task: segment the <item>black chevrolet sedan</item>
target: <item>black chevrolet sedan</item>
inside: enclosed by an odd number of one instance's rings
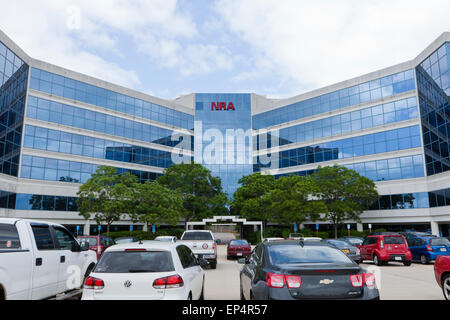
[[[334,246],[324,241],[284,241],[261,243],[255,247],[250,256],[237,261],[244,265],[240,273],[240,292],[242,300],[265,300],[269,299],[284,300],[317,299],[346,299],[379,300],[379,294],[373,273],[368,273],[341,251]]]

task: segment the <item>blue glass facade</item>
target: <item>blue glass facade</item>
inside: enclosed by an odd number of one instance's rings
[[[343,166],[356,171],[361,175],[366,177],[374,181],[384,181],[402,179],[417,178],[424,177],[423,159],[422,155],[417,155],[413,156],[410,156],[395,158],[352,163],[343,165]],[[292,174],[302,176],[306,176],[313,173],[316,170],[306,170],[302,171],[298,171],[284,174],[275,175],[276,179],[283,176],[288,176]]]
[[[24,113],[26,96],[29,66],[24,62],[0,41],[0,173],[14,176],[18,176],[23,126]]]
[[[413,97],[371,107],[330,117],[319,120],[285,128],[279,130],[279,145],[281,146],[293,143],[322,138],[380,126],[388,124],[418,118],[417,100]],[[270,147],[272,134],[268,133],[265,146]],[[260,149],[259,145],[263,137],[259,134],[257,149]]]
[[[212,171],[212,174],[221,178],[224,191],[231,197],[238,186],[238,180],[243,176],[253,173],[252,158],[251,107],[251,94],[196,94],[195,139],[195,161],[200,163]]]
[[[377,133],[329,142],[279,152],[279,163],[278,168],[283,168],[321,162],[369,155],[402,150],[419,147],[421,146],[420,131],[419,126],[412,126],[399,129],[384,131]],[[259,171],[263,168],[269,166],[262,164],[259,160],[254,166],[254,171]]]
[[[139,122],[81,108],[71,106],[45,99],[29,96],[28,100],[27,117],[40,120],[88,130],[126,138],[148,142],[168,146],[175,146],[181,142],[182,138],[172,139],[173,130],[158,127]],[[186,139],[192,139],[191,135],[186,134]]]
[[[104,108],[127,114],[186,129],[193,130],[193,116],[182,112],[153,103],[121,94],[116,92],[82,82],[45,71],[34,68],[31,69],[30,88],[50,94],[98,106]]]
[[[154,98],[41,62],[37,63],[21,51],[12,52],[13,45],[0,32],[0,209],[0,217],[8,209],[37,211],[36,218],[48,215],[41,211],[72,212],[71,219],[77,220],[76,192],[80,184],[87,181],[100,164],[114,164],[118,173],[130,172],[141,182],[156,180],[172,164],[184,161],[201,163],[222,180],[223,189],[231,199],[239,184],[239,179],[254,172],[274,174],[276,178],[293,174],[304,176],[311,175],[320,165],[341,164],[376,182],[382,196],[370,206],[370,210],[392,210],[391,221],[412,223],[442,221],[442,210],[415,210],[420,217],[414,221],[403,221],[415,215],[402,216],[401,210],[450,206],[450,183],[441,177],[420,179],[450,170],[450,33],[434,43],[414,60],[294,98],[273,99],[255,94],[239,93],[201,93],[184,96],[174,100]],[[30,185],[42,187],[39,191],[24,189]],[[438,179],[440,190],[433,191],[436,185],[434,179]],[[375,222],[383,225],[384,214]],[[57,214],[49,214],[52,219],[58,220]],[[2,190],[18,190],[22,193],[7,192]],[[439,220],[431,217],[439,211]],[[60,184],[65,190],[59,192]]]
[[[295,120],[312,116],[339,109],[385,98],[415,89],[414,74],[414,70],[408,70],[346,88],[326,94],[310,99],[298,102],[275,110],[269,111],[253,116],[253,129],[260,129]]]
[[[24,147],[61,153],[77,155],[93,158],[117,161],[164,168],[168,168],[173,163],[172,158],[172,153],[167,151],[157,150],[118,142],[110,140],[101,139],[83,135],[75,134],[63,131],[27,125],[25,129]]]
[[[99,165],[83,162],[61,160],[50,158],[22,155],[21,173],[20,178],[41,180],[77,183],[85,183],[97,169]],[[152,181],[163,174],[158,173],[135,170],[121,168],[117,168],[118,173],[122,173],[129,172],[137,177],[140,182]]]
[[[420,109],[421,115],[427,174],[430,175],[436,174],[450,170],[450,44],[448,41],[432,54],[416,68]]]

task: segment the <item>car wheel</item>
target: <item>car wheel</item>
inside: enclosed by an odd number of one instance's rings
[[[227,260],[230,260],[231,259],[230,256],[227,256]]]
[[[381,266],[382,264],[382,260],[381,262],[376,254],[374,254],[373,261],[376,266]]]
[[[421,263],[424,264],[424,265],[429,263],[429,260],[427,256],[423,255],[421,255],[420,260]]]
[[[204,297],[204,284],[205,280],[203,277],[203,282],[202,287],[201,294],[199,298],[199,300],[205,300]]]
[[[450,298],[450,274],[448,274],[444,276],[442,280],[442,287],[444,296],[446,300],[449,300]]]
[[[243,293],[242,284],[240,287],[240,300],[243,301],[245,300],[245,297]]]
[[[217,260],[218,259],[214,260],[213,264],[212,262],[211,265],[211,269],[216,269],[217,264]]]

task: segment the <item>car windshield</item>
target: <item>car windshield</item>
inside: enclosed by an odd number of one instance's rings
[[[351,245],[348,242],[339,240],[328,240],[326,241],[334,245],[339,248],[343,248],[348,247]]]
[[[171,253],[167,251],[147,251],[143,252],[129,251],[130,252],[122,251],[111,251],[103,254],[94,271],[96,273],[123,273],[152,272],[167,272],[174,271],[174,267],[171,255]]]
[[[172,242],[172,238],[170,237],[158,237],[154,239],[158,241],[168,242]]]
[[[347,239],[343,239],[343,241],[346,241],[352,244],[362,244],[363,240],[362,239],[354,238],[345,238]]]
[[[291,245],[277,245],[275,246],[269,246],[268,251],[271,264],[288,264],[321,263],[352,263],[352,261],[343,253],[337,249],[326,246],[311,246]]]
[[[435,246],[450,246],[450,241],[446,238],[432,238],[434,239],[430,239],[430,245]]]
[[[207,232],[187,232],[183,235],[182,240],[213,240],[212,237],[211,233]]]
[[[135,242],[135,239],[133,238],[118,238],[113,241],[117,244],[126,243],[130,243]]]
[[[403,244],[405,243],[403,237],[399,236],[385,236],[384,238],[385,244]]]
[[[88,242],[89,244],[89,246],[96,246],[98,243],[97,238],[92,237],[89,237],[85,238],[79,238],[79,242],[81,243],[84,242]]]
[[[248,245],[248,242],[245,240],[232,240],[230,243],[230,245]]]

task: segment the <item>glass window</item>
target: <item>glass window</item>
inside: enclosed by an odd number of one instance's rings
[[[167,251],[155,251],[136,252],[132,251],[124,251],[114,252],[116,251],[105,252],[96,266],[93,272],[98,273],[136,273],[140,272],[143,273],[170,272],[175,271],[172,258],[171,253]]]
[[[20,239],[15,225],[7,224],[0,224],[0,249],[19,249],[21,246]]]
[[[51,250],[55,249],[55,246],[51,234],[50,230],[48,226],[33,226],[32,224],[32,229],[34,236],[36,245],[38,250]]]
[[[72,249],[76,242],[72,235],[67,231],[61,228],[57,227],[58,228],[53,228],[55,229],[56,239],[60,250],[72,250]]]

